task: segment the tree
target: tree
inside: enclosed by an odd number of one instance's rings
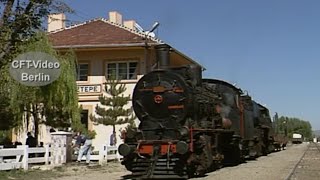
[[[35,136],[38,132],[38,124],[43,123],[47,123],[55,127],[65,127],[71,123],[77,126],[82,125],[78,121],[80,115],[76,109],[77,99],[75,98],[77,93],[75,82],[70,78],[74,76],[75,70],[74,61],[66,56],[65,57],[59,56],[63,68],[62,77],[52,84],[45,87],[27,87],[13,81],[8,74],[8,63],[12,61],[14,57],[23,52],[36,46],[40,50],[42,42],[49,52],[54,54],[54,51],[42,36],[39,36],[39,32],[42,30],[43,20],[51,13],[59,13],[64,12],[73,13],[73,10],[62,0],[0,0],[0,90],[0,109],[1,107],[0,118],[1,123],[6,121],[5,126],[0,128],[7,129],[21,125],[22,120],[22,116],[26,116],[27,119],[34,118],[35,128]],[[61,86],[67,87],[68,91],[63,92]],[[47,118],[45,122],[42,120],[45,114]],[[72,119],[72,121],[65,123],[67,119]],[[65,92],[69,93],[64,96]]]
[[[41,90],[43,94],[43,99],[45,100],[44,107],[44,113],[46,120],[45,124],[53,127],[62,128],[66,128],[71,126],[75,129],[81,124],[80,119],[80,115],[81,109],[78,105],[78,96],[76,80],[76,56],[72,51],[63,55],[58,55],[60,63],[62,68],[61,73],[58,80],[47,86],[41,87]]]
[[[8,87],[10,92],[10,103],[11,109],[16,116],[17,121],[22,121],[22,117],[25,116],[28,122],[30,118],[33,121],[35,129],[34,134],[37,138],[39,130],[39,124],[45,124],[57,128],[78,127],[80,124],[80,109],[78,105],[78,98],[76,80],[76,60],[75,55],[71,52],[62,55],[56,53],[49,42],[45,34],[40,33],[35,38],[39,40],[23,48],[23,51],[27,52],[32,51],[38,51],[47,53],[57,58],[60,63],[61,73],[58,79],[49,85],[33,87],[25,86],[15,81],[11,81]]]
[[[0,79],[0,130],[7,130],[15,126],[14,117],[14,115],[10,107],[10,101],[9,92],[7,88],[8,80],[7,82],[7,78],[10,76],[2,69],[0,69],[0,77],[3,77],[1,78]]]
[[[41,28],[44,18],[50,13],[64,12],[68,12],[72,13],[73,11],[68,5],[61,0],[0,0],[0,53],[0,69],[13,59],[17,54],[21,52],[20,47],[33,42],[38,40],[34,38]]]
[[[287,132],[287,136],[292,138],[292,134],[296,133],[301,134],[306,138],[311,138],[312,134],[312,127],[310,123],[310,122],[293,117],[288,117],[282,116],[278,119],[275,119],[274,123],[275,125],[275,132],[282,134],[286,134],[284,133]]]
[[[98,117],[91,115],[90,118],[95,122],[99,124],[103,124],[107,126],[110,125],[113,127],[113,131],[112,136],[114,144],[118,143],[117,142],[116,137],[116,125],[126,124],[127,123],[132,124],[135,118],[133,114],[133,112],[132,108],[128,108],[126,109],[125,107],[130,99],[130,95],[126,96],[123,94],[126,90],[125,84],[121,84],[120,82],[121,81],[114,78],[109,78],[105,84],[105,91],[107,94],[107,96],[102,95],[99,97],[99,101],[103,107],[97,105],[95,109],[98,116]]]

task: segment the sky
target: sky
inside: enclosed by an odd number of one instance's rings
[[[158,21],[160,25],[156,31],[157,37],[195,60],[205,67],[204,77],[222,79],[232,83],[236,83],[238,87],[247,91],[255,100],[268,107],[272,116],[276,111],[281,116],[297,117],[309,121],[314,129],[320,129],[320,4],[320,0],[310,0],[306,1],[296,0],[211,0],[188,0],[163,0],[159,1],[141,0],[96,0],[92,1],[84,0],[65,0],[75,11],[75,15],[67,15],[67,19],[71,21],[83,21],[99,17],[108,18],[108,11],[117,11],[121,13],[124,20],[134,19],[146,30],[150,29],[154,22]]]

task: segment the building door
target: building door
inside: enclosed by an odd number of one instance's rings
[[[88,125],[89,115],[88,110],[82,110],[81,115],[81,123],[86,127],[84,128],[88,129]]]

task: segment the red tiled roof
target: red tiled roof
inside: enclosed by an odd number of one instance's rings
[[[49,38],[55,48],[84,47],[111,47],[134,46],[144,46],[145,40],[145,34],[141,32],[127,28],[125,26],[109,22],[108,20],[101,18],[89,21],[63,29],[52,32],[49,33]],[[160,44],[164,43],[160,40],[149,36],[148,39],[148,45],[155,44]],[[176,49],[172,48],[178,55],[182,56],[191,62],[199,65],[203,68],[205,68],[187,56],[183,54]]]
[[[115,24],[103,19],[97,19],[95,20],[89,21],[82,24],[77,25],[49,33],[49,38],[55,47],[80,46],[111,45],[131,44],[144,43],[144,34],[134,30],[132,30],[121,25]],[[160,43],[161,41],[157,39],[150,39],[150,37],[148,42]]]

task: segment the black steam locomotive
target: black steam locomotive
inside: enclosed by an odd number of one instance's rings
[[[170,47],[166,45],[160,45],[156,47],[158,60],[160,68],[145,75],[136,84],[133,94],[133,107],[136,115],[140,121],[139,127],[135,130],[128,130],[123,144],[119,146],[119,153],[124,157],[122,163],[132,174],[132,178],[187,178],[196,175],[201,175],[227,164],[238,164],[247,157],[252,158],[272,152],[277,144],[274,139],[271,120],[268,109],[252,100],[250,96],[245,94],[238,88],[224,81],[213,79],[202,79],[202,68],[193,64],[177,68],[168,68]]]

